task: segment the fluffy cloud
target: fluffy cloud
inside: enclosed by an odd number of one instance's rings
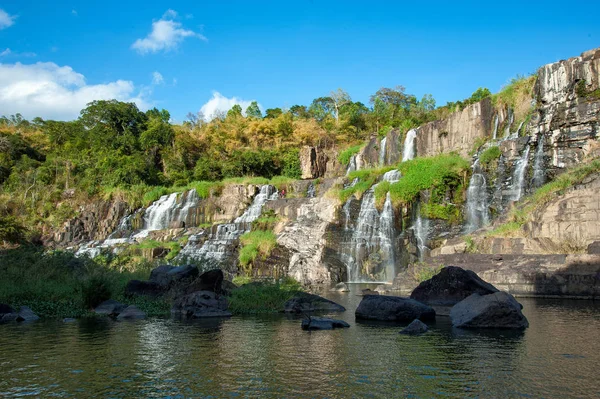
[[[241,107],[244,115],[246,108],[255,100],[244,100],[237,97],[228,98],[224,96],[220,93],[215,90],[211,99],[206,103],[202,106],[200,110],[204,117],[208,121],[214,119],[217,115],[221,113],[225,113],[231,109],[234,105],[239,104]],[[259,103],[259,108],[263,109],[262,107]]]
[[[168,10],[160,19],[152,23],[152,31],[148,36],[142,39],[138,39],[132,44],[131,48],[135,50],[141,54],[154,53],[161,51],[168,51],[176,49],[183,40],[189,37],[195,37],[207,41],[206,37],[193,31],[182,28],[182,23],[175,21],[177,14],[174,10]]]
[[[136,94],[136,88],[131,81],[118,80],[104,84],[89,85],[85,81],[85,77],[68,66],[59,66],[50,62],[26,65],[20,63],[12,64],[0,64],[0,110],[5,115],[20,113],[27,118],[32,118],[38,116],[48,119],[71,120],[78,116],[81,109],[85,108],[86,104],[94,100],[104,100],[115,99],[123,101],[134,102],[142,109],[147,109],[149,105],[142,94]]]
[[[7,28],[13,25],[16,18],[16,16],[12,16],[2,9],[0,9],[0,30],[3,29]]]
[[[14,58],[15,57],[36,57],[37,55],[36,53],[30,52],[17,53],[13,52],[10,48],[6,48],[4,51],[0,52],[0,57],[6,57],[10,56]]]
[[[11,52],[10,48],[6,48],[4,51],[0,52],[0,57],[2,57],[6,56],[11,55],[12,51]]]
[[[157,71],[154,71],[152,74],[152,84],[155,85],[159,85],[164,83],[164,79],[162,75],[162,74]]]

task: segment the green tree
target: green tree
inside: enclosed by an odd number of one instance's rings
[[[242,108],[239,104],[235,104],[227,113],[227,117],[230,118],[241,117],[242,115]]]
[[[274,119],[281,115],[283,112],[281,108],[270,108],[265,111],[265,119]]]
[[[258,104],[256,101],[252,101],[250,105],[246,108],[246,116],[252,118],[258,119],[262,119],[262,113]]]

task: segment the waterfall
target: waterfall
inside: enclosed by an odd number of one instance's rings
[[[422,217],[420,210],[420,204],[417,207],[417,217],[415,222],[412,228],[414,233],[417,244],[419,260],[422,261],[425,253],[429,248],[427,246],[428,237],[429,229],[429,219]]]
[[[529,155],[530,149],[528,144],[522,156],[516,163],[516,167],[513,173],[512,182],[512,192],[511,201],[517,201],[521,198],[522,194],[525,184],[525,178]]]
[[[349,229],[350,213],[350,208],[352,200],[352,196],[350,196],[345,203],[343,207],[343,209],[345,216],[345,225],[344,229],[347,230]],[[355,178],[350,184],[343,188],[349,188],[354,186],[358,183],[359,179]]]
[[[497,135],[499,124],[499,119],[498,115],[496,115],[494,121],[494,127],[493,134],[492,136],[495,141],[497,139]]]
[[[490,218],[488,202],[487,185],[486,179],[479,164],[479,160],[476,160],[472,167],[473,170],[467,191],[466,217],[465,232],[470,233],[489,223],[490,222]]]
[[[404,144],[402,162],[414,159],[416,155],[415,142],[417,133],[416,129],[410,129],[407,133]]]
[[[381,252],[384,264],[384,278],[390,282],[395,277],[395,263],[394,240],[395,236],[394,217],[394,211],[389,191],[386,195],[386,199],[380,216],[379,241],[380,252]]]
[[[508,111],[508,121],[507,125],[505,129],[505,137],[508,137],[510,134],[510,129],[514,121],[514,114],[512,110],[510,108]]]
[[[350,161],[346,172],[346,176],[347,176],[352,172],[358,170],[357,160],[357,156],[355,153],[350,159]]]
[[[312,183],[312,180],[307,188],[306,197],[308,198],[312,198],[316,197],[316,187],[313,181]]]
[[[252,203],[243,214],[230,223],[219,224],[207,238],[204,233],[190,236],[188,243],[182,250],[177,258],[180,259],[191,259],[202,261],[205,267],[217,267],[230,256],[233,254],[234,246],[238,238],[251,229],[251,223],[255,220],[259,218],[262,212],[263,205],[268,201],[278,199],[278,194],[277,189],[271,185],[265,185],[260,188],[259,193],[255,196]]]
[[[383,181],[386,181],[392,183],[396,182],[400,179],[401,175],[399,171],[396,169],[392,169],[384,174],[382,178]]]
[[[538,139],[537,147],[534,159],[533,178],[533,187],[537,188],[542,186],[545,182],[546,177],[545,173],[544,164],[544,136],[545,135],[541,134]]]
[[[387,137],[385,137],[381,140],[380,144],[379,157],[379,165],[383,166],[384,165],[386,164],[386,145]]]

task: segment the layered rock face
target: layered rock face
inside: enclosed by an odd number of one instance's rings
[[[431,156],[454,151],[458,152],[462,157],[469,157],[468,153],[473,147],[474,142],[478,139],[491,135],[494,111],[490,99],[486,99],[482,101],[468,106],[464,110],[457,112],[442,120],[432,122],[420,127],[417,134],[417,156]]]
[[[538,78],[534,89],[536,98],[540,107],[539,120],[532,133],[543,134],[549,137],[552,148],[552,165],[556,167],[567,167],[575,165],[583,159],[590,151],[590,139],[598,138],[600,120],[600,49],[596,49],[585,52],[581,56],[572,58],[543,66],[538,71]]]
[[[299,152],[300,163],[302,172],[301,179],[313,179],[321,177],[324,177],[327,168],[328,158],[326,154],[320,148],[305,146]]]

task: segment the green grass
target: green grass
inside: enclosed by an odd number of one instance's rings
[[[232,291],[229,301],[229,310],[234,314],[251,314],[280,312],[284,310],[284,304],[301,291],[301,285],[290,277],[279,283],[246,284]]]
[[[511,221],[503,224],[497,227],[485,235],[496,237],[511,237],[518,236],[520,231],[523,224],[515,221]]]
[[[239,238],[242,245],[239,254],[239,261],[242,266],[249,266],[259,255],[264,258],[268,257],[277,244],[276,239],[276,235],[271,231],[256,230],[246,233]]]
[[[537,77],[536,75],[524,76],[518,75],[518,76],[510,80],[510,82],[502,88],[500,92],[492,96],[493,105],[500,106],[506,105],[513,108],[525,98],[532,98],[533,88]]]
[[[252,222],[252,230],[260,230],[267,231],[272,230],[279,221],[280,217],[275,214],[274,210],[270,209],[271,210],[264,211],[259,218]]]
[[[127,271],[121,272],[116,269],[102,265],[101,262],[85,258],[76,259],[72,253],[59,251],[45,252],[40,247],[22,246],[16,249],[1,251],[0,256],[0,303],[7,303],[14,307],[28,306],[41,317],[50,318],[78,317],[90,315],[91,308],[102,301],[111,298],[129,304],[136,304],[150,316],[165,315],[169,314],[170,305],[162,300],[153,300],[141,298],[130,299],[124,297],[124,287],[130,279],[145,279],[149,277],[150,268],[148,263],[141,264],[138,270],[131,272]]]
[[[480,163],[482,166],[486,166],[491,162],[496,160],[500,158],[501,154],[501,152],[498,146],[492,146],[483,151],[479,158]]]
[[[434,276],[438,274],[444,266],[440,264],[441,265],[431,265],[420,262],[410,264],[407,270],[409,275],[411,276],[413,280],[419,283],[426,281],[430,279]]]
[[[338,161],[339,161],[341,165],[348,165],[352,156],[356,154],[360,151],[363,146],[363,144],[353,146],[346,149],[342,151],[338,154]]]

